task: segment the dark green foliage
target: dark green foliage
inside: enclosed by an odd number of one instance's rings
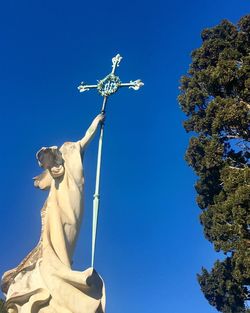
[[[216,27],[202,31],[202,46],[192,52],[192,63],[187,75],[181,78],[179,101],[181,107],[187,118],[184,124],[186,131],[197,135],[191,138],[186,154],[186,160],[199,177],[195,187],[197,192],[197,202],[202,211],[200,218],[206,238],[214,245],[215,250],[224,252],[227,256],[224,261],[217,261],[210,273],[204,268],[198,278],[201,288],[210,304],[214,306],[220,311],[226,313],[249,312],[246,302],[250,299],[250,295],[248,291],[250,287],[250,169],[249,164],[250,112],[250,14],[241,19],[236,26],[225,19]]]
[[[246,287],[239,285],[237,281],[232,274],[233,270],[233,266],[231,258],[227,258],[222,262],[216,261],[216,262],[210,274],[206,269],[202,268],[202,274],[198,275],[198,279],[201,286],[201,288],[210,304],[216,307],[220,311],[228,313],[238,313],[247,312],[244,307],[244,298],[248,297],[248,292]]]
[[[0,313],[7,313],[4,307],[4,302],[1,298],[0,300]]]

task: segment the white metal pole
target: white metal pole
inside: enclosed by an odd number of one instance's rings
[[[101,126],[99,139],[98,150],[97,159],[96,180],[94,197],[93,202],[93,214],[92,235],[92,251],[91,262],[91,266],[94,267],[95,252],[96,240],[97,233],[98,217],[100,201],[100,178],[101,170],[102,150],[103,143],[104,127],[104,123],[102,123]],[[102,113],[105,113],[106,106],[107,100],[108,97],[104,97],[103,102],[102,109]]]

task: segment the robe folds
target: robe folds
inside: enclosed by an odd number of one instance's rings
[[[89,268],[82,272],[71,270],[72,258],[81,223],[83,211],[83,189],[84,181],[80,142],[65,142],[60,149],[63,161],[63,172],[57,177],[49,177],[50,181],[50,189],[48,197],[42,209],[42,229],[41,238],[38,245],[24,260],[19,267],[5,274],[5,284],[9,283],[6,296],[6,306],[8,313],[104,313],[105,309],[105,290],[103,280],[93,268]],[[48,171],[47,175],[51,175]]]

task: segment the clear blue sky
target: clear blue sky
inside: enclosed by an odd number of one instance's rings
[[[156,0],[152,1],[82,1],[14,0],[2,2],[0,13],[1,45],[0,57],[1,105],[0,125],[1,131],[1,172],[0,225],[1,246],[0,273],[17,265],[36,243],[40,233],[40,211],[47,194],[34,189],[31,178],[41,172],[35,158],[36,151],[42,146],[59,145],[66,141],[79,139],[100,108],[101,98],[94,90],[80,95],[76,88],[82,80],[93,83],[102,78],[111,70],[111,58],[118,52],[124,57],[118,72],[123,82],[140,78],[145,82],[144,88],[137,92],[123,89],[109,100],[106,122],[101,188],[101,207],[96,259],[96,268],[105,280],[107,291],[107,313],[151,313],[160,312],[183,313],[211,313],[216,311],[205,300],[196,280],[196,273],[204,266],[210,268],[217,257],[211,245],[204,239],[199,221],[199,210],[195,204],[194,175],[183,159],[188,142],[188,136],[182,127],[183,116],[176,101],[180,76],[187,71],[190,60],[190,52],[201,44],[200,33],[202,29],[216,25],[223,17],[235,22],[242,16],[249,13],[250,2],[237,0],[171,1]],[[74,261],[74,268],[82,270],[90,265],[90,243],[92,198],[94,183],[97,139],[90,146],[85,158],[86,184],[85,217]]]

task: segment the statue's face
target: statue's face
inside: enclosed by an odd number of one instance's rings
[[[36,155],[39,165],[45,169],[48,169],[54,177],[60,176],[64,173],[62,171],[63,169],[63,159],[60,150],[55,146],[51,147],[47,147],[49,148],[44,147],[40,149]]]

